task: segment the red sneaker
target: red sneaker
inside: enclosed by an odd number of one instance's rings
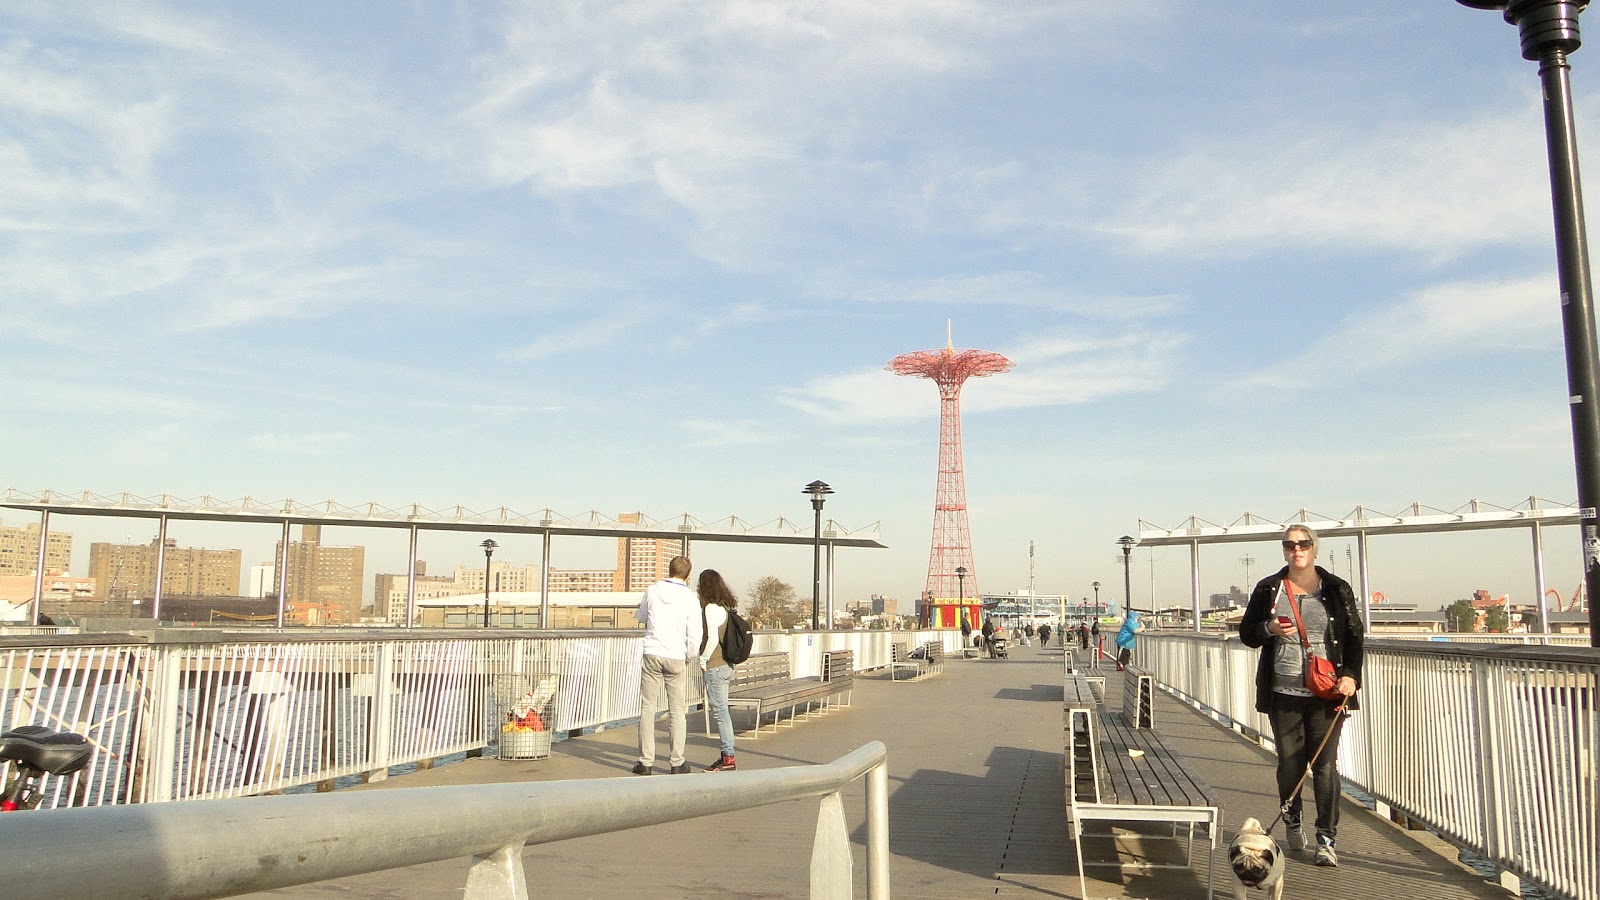
[[[733,771],[737,768],[734,755],[721,754],[716,762],[707,767],[707,771],[712,772]]]

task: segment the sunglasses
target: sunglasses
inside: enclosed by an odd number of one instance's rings
[[[1281,541],[1283,550],[1288,551],[1296,549],[1309,550],[1314,547],[1314,541],[1309,539],[1301,540],[1285,540]]]

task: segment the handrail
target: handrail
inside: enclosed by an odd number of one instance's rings
[[[827,764],[653,779],[619,778],[438,787],[63,809],[0,817],[0,855],[8,896],[223,897],[473,855],[466,888],[466,900],[528,898],[521,847],[815,797],[823,797],[811,867],[812,897],[849,897],[852,890],[851,853],[839,794],[845,786],[866,774],[868,897],[888,899],[887,748],[875,740]]]

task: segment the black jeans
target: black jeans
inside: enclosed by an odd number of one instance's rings
[[[1312,769],[1311,779],[1317,810],[1315,825],[1317,835],[1332,841],[1336,836],[1339,814],[1340,784],[1336,763],[1342,716],[1335,714],[1337,704],[1311,697],[1300,697],[1273,692],[1269,718],[1278,753],[1277,780],[1280,803],[1287,800],[1304,774],[1310,757],[1322,743],[1330,728],[1334,731]],[[1303,789],[1295,797],[1285,817],[1290,824],[1301,821]]]

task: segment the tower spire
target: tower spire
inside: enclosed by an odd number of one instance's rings
[[[897,374],[926,378],[935,382],[940,394],[940,433],[933,530],[925,597],[931,625],[938,627],[957,627],[969,608],[982,606],[969,532],[962,454],[959,398],[961,387],[968,378],[1000,374],[1014,368],[1014,363],[1000,354],[988,351],[953,349],[953,327],[947,319],[947,347],[939,351],[919,351],[898,356],[889,362],[886,369]]]

